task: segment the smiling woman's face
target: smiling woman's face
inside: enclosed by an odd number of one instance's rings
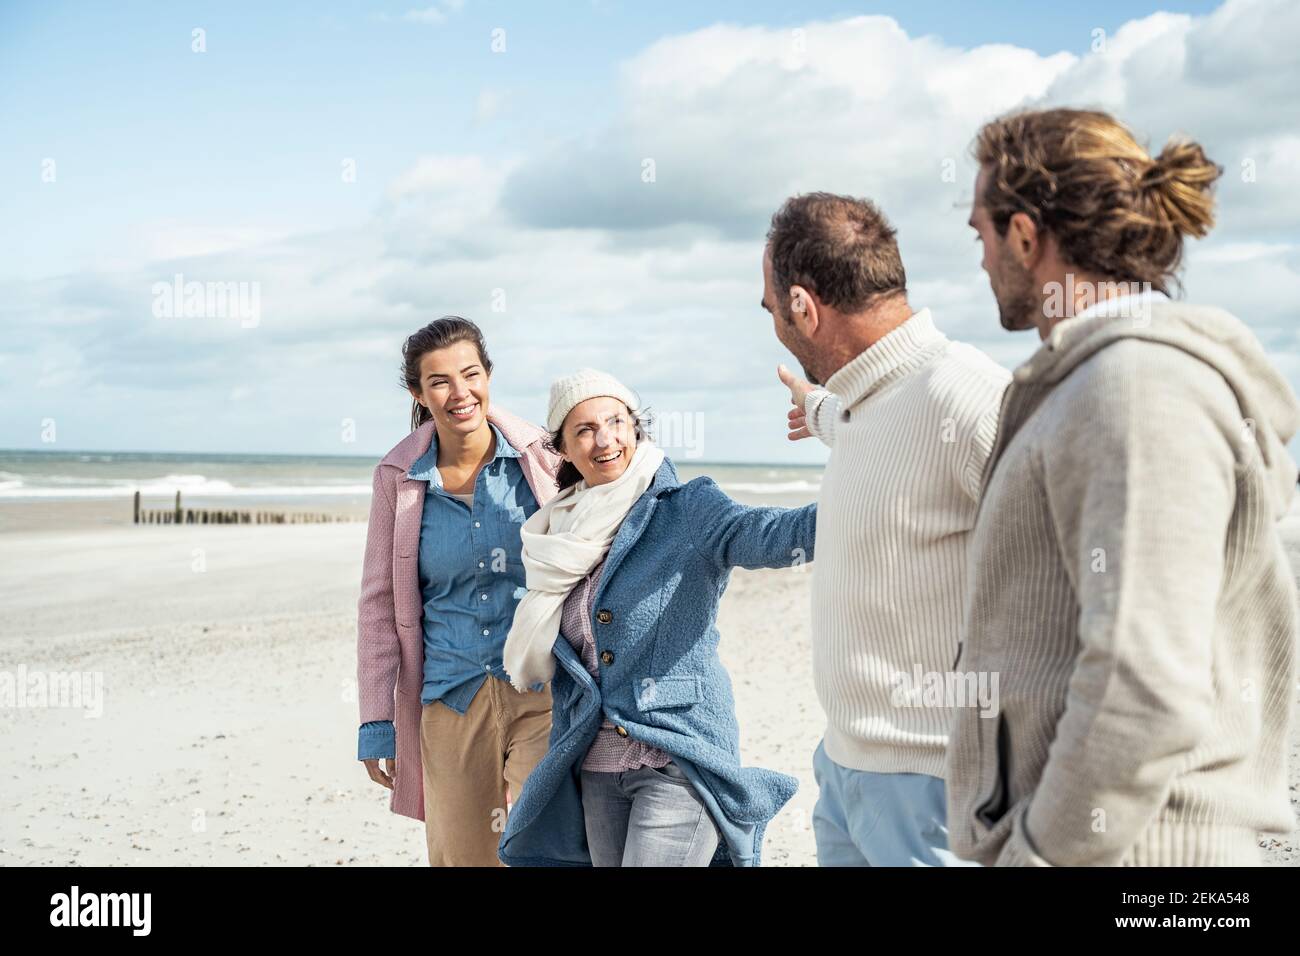
[[[563,445],[562,456],[576,467],[590,487],[612,481],[623,473],[635,452],[637,442],[633,418],[625,404],[614,397],[598,396],[581,402],[568,413],[562,427]]]
[[[439,434],[444,435],[455,432],[469,435],[484,424],[489,406],[489,375],[482,365],[477,348],[470,341],[458,341],[446,347],[427,352],[420,358],[420,387],[410,389],[412,395],[431,411]]]

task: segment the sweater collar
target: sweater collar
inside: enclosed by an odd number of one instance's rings
[[[889,382],[919,366],[936,350],[947,341],[946,336],[935,327],[929,309],[925,308],[918,311],[903,323],[870,346],[827,379],[825,387],[840,397],[842,408],[846,410]]]

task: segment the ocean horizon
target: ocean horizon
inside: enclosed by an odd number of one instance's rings
[[[0,502],[131,499],[138,490],[144,499],[172,499],[179,490],[185,500],[221,502],[235,499],[242,503],[345,500],[370,497],[372,471],[381,456],[46,450],[0,449]],[[751,504],[800,505],[816,499],[824,465],[718,462],[671,456],[683,481],[707,474],[736,499]]]

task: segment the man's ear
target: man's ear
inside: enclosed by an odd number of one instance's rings
[[[1027,269],[1033,269],[1043,253],[1043,238],[1033,220],[1024,212],[1017,212],[1012,215],[1009,221],[1006,238],[1008,250],[1020,265]]]
[[[816,329],[819,322],[819,311],[817,301],[806,288],[800,285],[791,285],[790,290],[790,310],[793,320],[803,335],[810,336]]]

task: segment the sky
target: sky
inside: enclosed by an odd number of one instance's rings
[[[1229,308],[1253,328],[1294,387],[1300,389],[1300,188],[1300,5],[1291,0],[1047,5],[1039,3],[503,3],[394,3],[3,3],[0,15],[0,448],[382,455],[408,431],[410,400],[397,381],[404,337],[442,314],[463,314],[483,327],[493,363],[492,402],[538,422],[552,379],[586,365],[615,373],[658,414],[667,448],[710,461],[820,463],[825,447],[785,440],[788,395],[775,376],[778,362],[793,364],[759,306],[763,239],[772,211],[789,195],[818,188],[873,198],[897,226],[913,307],[929,307],[940,328],[1013,368],[1037,347],[1035,333],[1003,333],[967,219],[975,172],[968,146],[981,123],[1013,107],[1043,105],[1099,106],[1127,122],[1154,153],[1174,133],[1194,137],[1224,169],[1215,232],[1186,249],[1185,298]],[[187,315],[170,290],[191,283],[243,295]]]

